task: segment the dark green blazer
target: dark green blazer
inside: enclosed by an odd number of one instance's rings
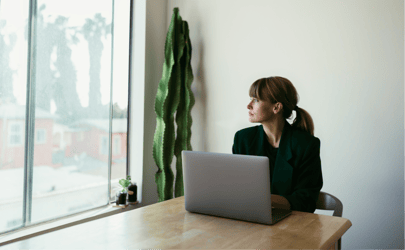
[[[271,181],[271,193],[283,196],[289,201],[292,210],[308,212],[314,212],[319,193],[323,185],[320,155],[320,140],[306,132],[292,127],[288,122],[286,122],[281,137],[278,150],[273,174]],[[235,134],[233,148],[233,153],[237,154],[267,156],[265,145],[266,135],[262,125],[241,129]]]

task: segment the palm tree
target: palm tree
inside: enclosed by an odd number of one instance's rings
[[[81,118],[83,109],[76,89],[77,79],[77,72],[71,58],[72,52],[70,45],[78,42],[77,36],[68,36],[68,29],[71,29],[66,25],[67,21],[67,17],[59,16],[55,19],[55,24],[58,30],[54,35],[57,39],[57,48],[56,52],[57,58],[55,63],[56,71],[54,72],[55,82],[53,93],[53,97],[57,108],[57,112],[60,116],[61,122],[66,123],[72,122]]]
[[[36,106],[50,112],[50,107],[51,99],[53,95],[52,91],[54,86],[54,79],[52,70],[50,66],[51,62],[51,55],[54,48],[57,42],[55,34],[58,30],[55,23],[47,22],[44,20],[43,11],[46,7],[43,3],[39,9],[37,21],[36,50],[36,65],[35,69],[36,95]]]
[[[13,75],[15,72],[15,70],[11,69],[9,59],[10,61],[10,53],[13,49],[16,43],[16,39],[17,37],[15,33],[7,34],[0,34],[0,102],[10,102],[14,103],[16,100],[13,91]],[[6,25],[6,20],[0,20],[0,32]]]
[[[81,31],[84,37],[87,41],[88,45],[90,60],[90,67],[89,74],[90,78],[89,89],[89,116],[92,116],[94,118],[99,118],[103,117],[103,113],[101,99],[101,83],[100,79],[101,65],[101,60],[102,52],[104,48],[102,41],[102,36],[106,37],[107,35],[111,33],[111,24],[106,24],[106,20],[100,13],[96,13],[93,19],[87,19]]]

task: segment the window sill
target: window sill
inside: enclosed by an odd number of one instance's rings
[[[48,221],[37,224],[32,225],[22,228],[0,235],[0,246],[8,244],[40,235],[80,224],[101,218],[113,215],[141,207],[142,205],[138,203],[134,205],[128,205],[126,208],[116,207],[111,204],[107,205],[87,211]]]

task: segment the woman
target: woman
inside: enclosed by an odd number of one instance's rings
[[[272,202],[273,207],[314,213],[319,193],[323,185],[320,155],[320,140],[313,136],[314,127],[311,116],[303,109],[297,106],[298,95],[294,86],[288,79],[281,77],[270,77],[257,80],[251,86],[249,92],[251,100],[247,107],[249,111],[249,121],[253,123],[261,123],[261,125],[242,129],[235,134],[233,149],[233,154],[239,154],[265,156],[269,157],[270,167]],[[292,115],[292,110],[296,110],[296,117],[291,125],[285,120]]]

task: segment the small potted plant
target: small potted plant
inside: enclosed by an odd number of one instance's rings
[[[128,186],[127,190],[128,188],[128,203],[129,205],[133,205],[138,203],[137,200],[137,186],[135,182],[130,182],[132,183]]]
[[[126,205],[127,195],[128,191],[127,190],[128,187],[131,183],[131,177],[128,175],[126,179],[123,179],[119,180],[119,184],[122,188],[122,190],[118,193],[117,194],[117,199],[116,204],[119,205]]]

